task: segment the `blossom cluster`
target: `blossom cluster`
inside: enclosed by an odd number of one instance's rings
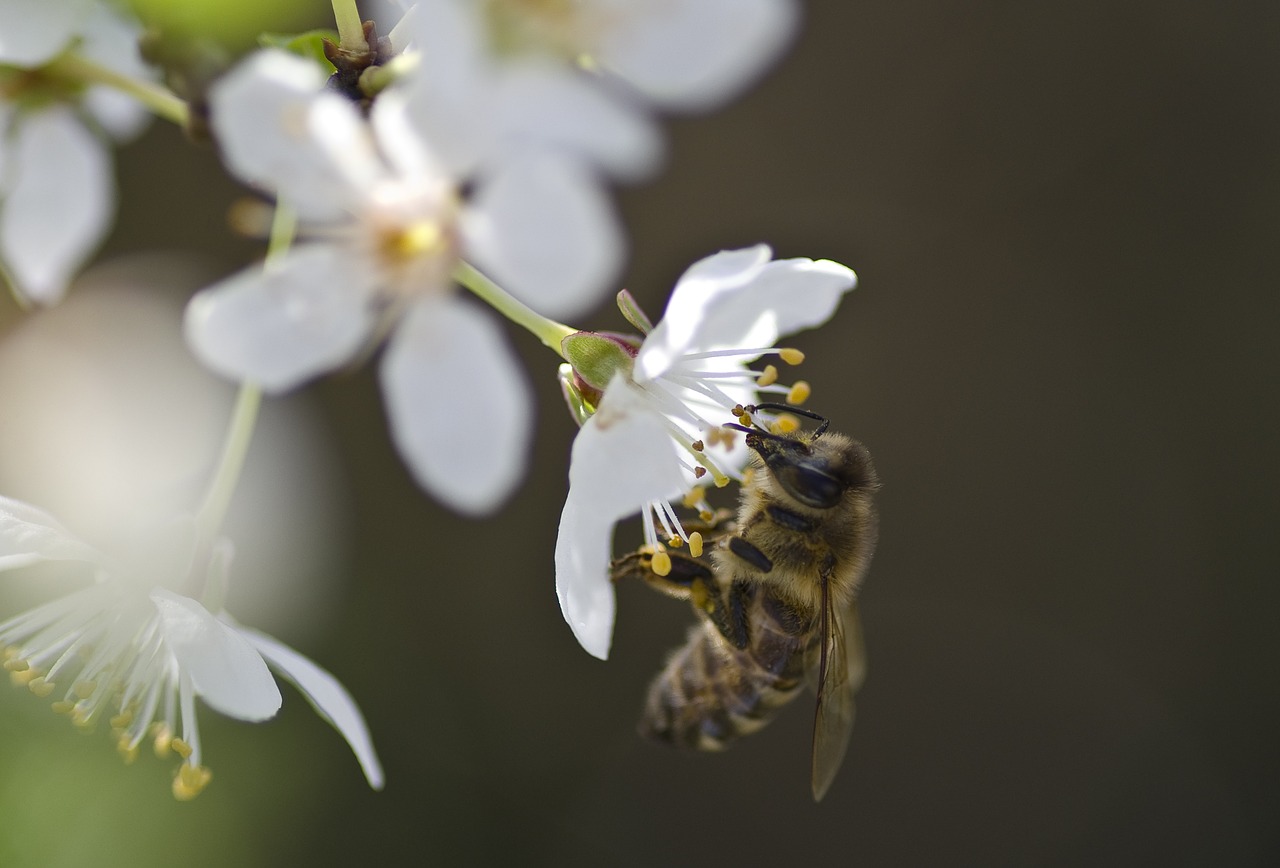
[[[826,260],[776,259],[764,243],[715,253],[688,267],[656,324],[617,286],[629,247],[609,186],[655,177],[663,156],[660,113],[714,110],[758,79],[790,43],[799,19],[795,0],[581,0],[574,2],[418,0],[396,22],[360,22],[352,0],[333,0],[339,31],[321,44],[312,36],[243,56],[198,93],[171,94],[137,51],[139,24],[108,0],[0,0],[0,268],[24,307],[55,305],[108,231],[116,201],[109,147],[139,132],[150,113],[189,126],[205,123],[226,169],[258,195],[270,239],[267,257],[198,291],[187,305],[183,332],[189,349],[205,367],[241,387],[241,410],[376,356],[383,402],[394,446],[419,487],[459,513],[479,517],[497,510],[523,479],[536,415],[524,364],[508,344],[502,318],[530,331],[558,355],[561,390],[578,425],[554,561],[556,589],[565,619],[586,651],[602,659],[609,653],[615,606],[609,568],[614,524],[638,512],[649,549],[700,542],[684,529],[676,505],[706,512],[708,488],[742,479],[747,450],[727,420],[779,425],[787,420],[753,409],[763,394],[802,404],[810,389],[805,381],[782,382],[778,369],[804,357],[777,340],[827,321],[856,279],[849,268]],[[228,451],[201,505],[148,532],[142,553],[120,561],[86,544],[39,507],[0,497],[0,571],[49,561],[82,566],[86,587],[0,623],[0,648],[12,677],[83,727],[107,720],[126,759],[146,740],[181,757],[173,793],[190,799],[211,779],[198,735],[195,700],[241,721],[268,720],[282,703],[272,672],[295,685],[349,743],[373,787],[384,777],[356,702],[331,674],[281,643],[236,621],[222,608],[232,549],[219,530],[254,415],[237,410],[228,435]],[[562,324],[613,296],[634,333],[588,332]],[[465,430],[441,417],[467,418]]]

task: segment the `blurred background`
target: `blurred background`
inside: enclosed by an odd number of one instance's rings
[[[552,555],[574,425],[561,407],[552,355],[512,328],[538,387],[541,410],[533,471],[510,505],[491,521],[459,520],[416,489],[390,445],[372,364],[268,404],[230,531],[249,538],[267,515],[289,520],[241,551],[230,609],[330,668],[360,700],[388,773],[385,792],[371,793],[342,741],[288,688],[279,721],[252,727],[203,711],[200,724],[215,782],[190,805],[169,796],[170,765],[145,757],[123,770],[104,732],[85,739],[24,691],[0,691],[0,865],[449,865],[1267,865],[1280,863],[1280,704],[1277,400],[1280,196],[1280,6],[1257,3],[860,1],[809,5],[800,41],[759,87],[714,116],[668,119],[670,163],[655,182],[618,192],[634,250],[624,283],[654,316],[685,266],[717,249],[770,241],[779,255],[836,259],[857,269],[861,283],[826,328],[799,337],[815,408],[871,448],[882,478],[882,540],[862,597],[870,668],[846,765],[822,805],[808,796],[809,698],[724,755],[684,755],[641,741],[633,731],[647,684],[693,620],[687,608],[639,586],[622,588],[612,660],[590,659],[562,621],[553,588]],[[191,291],[250,262],[261,249],[227,232],[226,211],[241,194],[209,151],[160,122],[117,156],[121,214],[100,262],[62,308],[25,317],[3,301],[4,392],[52,396],[0,410],[0,492],[35,499],[40,475],[75,472],[104,422],[71,395],[94,394],[104,416],[132,390],[138,342],[158,339],[176,378],[186,361],[175,329]],[[215,451],[231,391],[191,369],[189,386],[158,386],[142,432],[202,413],[212,420],[191,446]],[[70,334],[100,379],[86,383],[13,348]],[[332,24],[320,4],[260,8],[278,32]],[[10,586],[4,618],[41,597],[29,577]],[[155,472],[171,482],[193,471],[176,458]],[[579,326],[620,328],[608,307]],[[126,453],[146,434],[110,429]],[[640,540],[639,526],[620,526],[619,551]],[[155,251],[181,256],[180,265],[156,266]],[[70,420],[34,408],[63,403]]]

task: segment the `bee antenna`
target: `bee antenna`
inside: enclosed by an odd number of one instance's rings
[[[820,437],[827,429],[829,425],[829,419],[817,413],[787,404],[774,402],[763,402],[744,408],[749,412],[754,412],[761,409],[766,409],[792,413],[806,417],[820,423],[812,436],[814,440]]]
[[[735,429],[744,432],[748,434],[775,440],[793,447],[797,447],[797,442],[790,438],[781,436],[760,428],[754,428],[735,423],[725,423],[722,427]]]

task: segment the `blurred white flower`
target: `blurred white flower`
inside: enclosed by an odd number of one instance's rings
[[[16,290],[23,298],[46,305],[60,300],[73,275],[107,234],[114,214],[116,194],[110,155],[110,141],[123,142],[139,134],[149,117],[145,109],[129,97],[99,84],[87,88],[45,73],[44,66],[72,47],[82,57],[130,78],[144,80],[153,76],[137,52],[138,23],[123,18],[112,3],[77,0],[0,0],[0,260]]]
[[[694,482],[709,473],[719,486],[739,474],[747,459],[747,448],[722,428],[723,420],[735,418],[763,392],[788,395],[793,404],[803,402],[809,388],[802,381],[788,387],[776,384],[777,372],[772,365],[757,373],[745,364],[774,351],[793,364],[803,358],[795,349],[773,350],[778,337],[822,324],[832,316],[843,294],[856,285],[854,272],[834,262],[803,259],[773,260],[766,244],[749,248],[718,253],[693,264],[678,280],[662,320],[649,332],[628,363],[615,364],[606,381],[602,370],[574,372],[584,390],[604,389],[574,442],[570,470],[570,488],[562,515],[556,549],[557,591],[564,615],[585,650],[602,659],[608,655],[616,603],[608,571],[614,524],[621,518],[642,510],[647,544],[657,550],[663,540],[690,541],[669,501],[693,488],[688,506],[704,504]]]
[[[333,676],[271,637],[239,625],[224,612],[211,613],[203,604],[170,588],[187,583],[206,584],[205,598],[220,597],[230,559],[229,544],[218,543],[211,552],[197,552],[194,522],[180,521],[138,544],[125,564],[108,557],[72,535],[47,513],[22,502],[0,496],[0,571],[48,561],[81,562],[94,568],[94,584],[0,623],[0,649],[12,680],[42,697],[56,696],[52,707],[86,730],[106,720],[126,761],[132,761],[144,739],[151,739],[159,757],[175,752],[183,759],[172,783],[175,798],[193,799],[208,783],[212,774],[204,764],[194,701],[197,696],[217,711],[242,721],[259,722],[275,716],[282,697],[268,667],[298,688],[319,714],[336,728],[353,749],[372,788],[380,789],[384,778],[366,726],[354,700]]]
[[[420,484],[463,512],[484,513],[503,500],[523,474],[533,413],[522,370],[492,318],[455,293],[452,276],[464,256],[541,314],[568,316],[589,307],[613,278],[620,262],[621,242],[610,205],[572,162],[547,155],[528,155],[476,180],[465,193],[415,129],[398,93],[380,94],[366,123],[352,103],[324,88],[324,75],[312,64],[281,52],[267,51],[256,54],[214,87],[211,97],[213,127],[229,167],[243,179],[274,193],[299,213],[304,241],[265,269],[252,267],[197,294],[188,308],[186,331],[190,345],[203,363],[224,376],[255,382],[269,392],[282,392],[358,358],[389,333],[389,345],[381,365],[381,381],[394,440]]]
[[[795,31],[799,11],[794,0],[578,0],[574,2],[531,2],[527,0],[421,0],[398,30],[407,30],[421,55],[413,83],[413,108],[449,155],[483,161],[498,152],[527,149],[532,145],[579,154],[616,176],[633,179],[654,169],[662,145],[644,103],[671,110],[708,110],[729,99],[757,78],[779,55]]]

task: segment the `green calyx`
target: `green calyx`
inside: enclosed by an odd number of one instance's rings
[[[561,345],[563,355],[580,381],[591,389],[603,391],[617,373],[630,376],[639,347],[639,341],[629,336],[611,333],[577,332],[564,338]]]

